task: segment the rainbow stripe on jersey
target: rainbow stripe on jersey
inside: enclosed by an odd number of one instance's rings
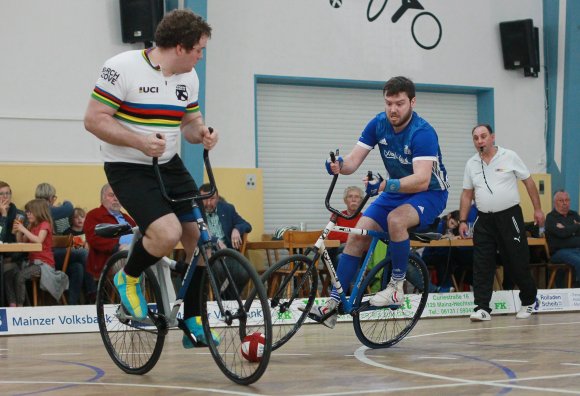
[[[194,102],[186,106],[178,106],[155,104],[150,104],[123,102],[113,95],[96,86],[93,91],[91,96],[98,101],[116,110],[114,117],[129,123],[146,126],[165,127],[175,127],[181,125],[181,120],[184,114],[196,112],[200,110],[198,101]]]

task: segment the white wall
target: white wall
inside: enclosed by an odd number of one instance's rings
[[[410,28],[412,19],[420,11],[410,10],[394,25],[390,19],[402,2],[389,1],[382,15],[373,22],[368,22],[366,16],[368,2],[345,0],[341,8],[333,9],[328,1],[295,0],[288,2],[265,0],[223,1],[208,1],[208,20],[214,30],[206,54],[207,64],[206,121],[220,130],[221,138],[212,161],[216,167],[255,167],[255,149],[254,76],[258,74],[365,81],[383,81],[394,75],[407,75],[417,83],[430,84],[491,87],[495,89],[495,123],[498,143],[516,150],[533,172],[545,172],[543,71],[538,79],[524,78],[522,70],[508,71],[503,68],[498,24],[502,21],[529,18],[542,30],[542,0],[493,0],[479,1],[449,0],[420,0],[425,10],[434,13],[442,23],[443,35],[438,47],[430,51],[419,48],[413,41]],[[27,161],[99,162],[98,142],[82,128],[82,118],[89,95],[103,61],[117,52],[140,47],[121,44],[118,0],[63,0],[47,2],[42,0],[1,0],[0,5],[0,33],[4,39],[0,78],[0,133],[3,138],[0,144],[0,162]],[[377,11],[383,1],[374,1],[373,11]],[[429,25],[422,31],[427,37],[432,29]],[[353,143],[360,132],[353,130]],[[360,120],[362,128],[368,120]],[[377,112],[383,107],[379,101]]]
[[[62,0],[54,1],[32,0],[1,0],[0,5],[0,35],[3,39],[0,79],[0,162],[100,162],[98,140],[84,130],[82,120],[86,106],[104,60],[119,52],[140,47],[122,43],[118,0]]]

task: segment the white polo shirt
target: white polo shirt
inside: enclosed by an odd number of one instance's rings
[[[523,162],[514,151],[497,146],[497,152],[488,165],[480,157],[479,153],[476,154],[467,161],[465,169],[463,184],[463,189],[475,190],[475,201],[479,211],[487,213],[495,213],[512,207],[520,203],[520,198],[518,190],[517,179],[524,180],[530,177],[530,172]]]

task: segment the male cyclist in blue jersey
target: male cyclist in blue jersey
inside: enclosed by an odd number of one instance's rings
[[[366,210],[357,224],[358,228],[389,232],[390,239],[389,250],[393,264],[392,276],[387,288],[375,294],[370,300],[370,304],[377,307],[402,305],[404,295],[403,288],[410,249],[408,229],[417,226],[428,226],[440,215],[446,206],[449,186],[436,132],[430,124],[413,111],[416,101],[414,83],[408,78],[399,76],[390,79],[384,86],[385,111],[380,113],[367,124],[352,151],[343,158],[339,156],[333,163],[329,158],[326,162],[327,171],[331,174],[351,174],[358,169],[372,149],[378,145],[387,173],[387,180],[377,180],[367,183],[367,192],[379,196]],[[337,274],[342,287],[348,288],[356,272],[363,253],[368,249],[371,237],[350,234],[338,264]],[[310,312],[312,318],[321,318],[330,312],[336,311],[323,322],[328,327],[333,328],[337,322],[338,293],[334,288],[325,306],[313,306]]]

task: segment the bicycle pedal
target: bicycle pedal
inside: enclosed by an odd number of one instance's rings
[[[371,306],[368,300],[367,301],[363,301],[360,306],[353,310],[353,314],[357,314],[363,311],[374,310],[376,307]]]
[[[309,313],[308,313],[307,317],[318,323],[322,324],[324,320],[324,318],[323,317],[319,317],[313,314]]]
[[[168,332],[169,327],[167,319],[164,315],[159,314],[150,310],[148,310],[148,317],[150,318],[161,334],[166,335]]]

